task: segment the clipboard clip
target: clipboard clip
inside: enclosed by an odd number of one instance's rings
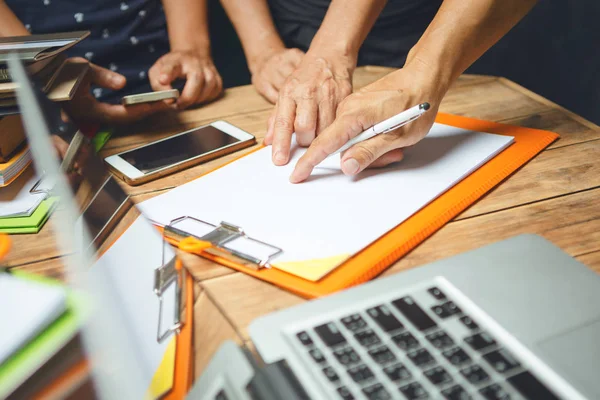
[[[284,251],[281,248],[248,236],[241,227],[227,222],[221,222],[218,226],[190,216],[182,216],[171,221],[168,225],[164,226],[163,236],[168,240],[180,243],[186,238],[192,238],[202,242],[208,242],[212,246],[203,248],[201,252],[193,252],[202,256],[202,252],[228,260],[255,270],[270,268],[270,261]]]
[[[172,334],[178,334],[185,323],[183,310],[185,295],[185,282],[187,278],[187,272],[177,255],[169,261],[164,263],[164,249],[166,244],[163,240],[163,264],[154,270],[154,292],[157,296],[159,300],[159,308],[157,334],[157,342],[161,343],[165,340]],[[171,285],[175,285],[174,319],[167,328],[163,327],[163,319],[164,295]]]

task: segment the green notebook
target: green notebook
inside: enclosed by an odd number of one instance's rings
[[[57,204],[59,198],[51,197],[43,201],[31,215],[27,217],[0,218],[0,233],[15,234],[27,234],[38,233],[47,220]]]
[[[69,342],[79,331],[80,320],[73,311],[76,303],[82,300],[72,294],[67,294],[67,310],[36,337],[0,365],[0,398],[4,398],[34,373],[44,363],[48,360]],[[15,272],[11,275],[25,279],[51,285],[59,285],[61,284],[47,278],[36,276],[31,274]]]

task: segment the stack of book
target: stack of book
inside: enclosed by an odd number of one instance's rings
[[[67,59],[65,51],[89,35],[89,31],[79,32],[23,36],[0,38],[0,116],[19,113],[16,97],[17,84],[13,81],[7,65],[7,61],[11,54],[22,60],[29,74],[43,92],[53,101],[64,101],[72,99],[89,68],[89,64],[85,62],[74,62]]]
[[[64,286],[49,279],[22,273],[0,273],[0,303],[11,307],[5,307],[0,315],[0,324],[3,328],[0,332],[0,398],[66,398],[89,380],[89,369],[82,346],[79,333],[81,324],[74,312],[73,307],[75,300]]]
[[[20,116],[15,115],[0,117],[0,187],[6,186],[16,179],[27,167],[31,161],[31,156],[25,142],[25,136],[23,127]]]

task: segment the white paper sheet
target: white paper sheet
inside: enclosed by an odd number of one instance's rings
[[[406,149],[404,161],[386,168],[368,170],[355,177],[344,176],[339,167],[339,158],[331,158],[320,165],[305,183],[289,184],[289,176],[304,149],[295,148],[290,164],[282,167],[273,166],[271,159],[271,148],[262,149],[207,175],[139,204],[147,217],[161,224],[168,224],[171,220],[184,215],[193,216],[214,224],[224,221],[240,226],[250,236],[282,248],[283,252],[273,263],[319,259],[356,253],[399,224],[472,172],[514,141],[513,137],[469,131],[435,123],[428,136],[412,148]]]
[[[30,191],[39,179],[35,173],[34,169],[31,165],[27,170],[12,183],[8,186],[0,189],[0,218],[7,217],[19,217],[30,216],[40,204],[47,196],[45,193],[32,194]]]

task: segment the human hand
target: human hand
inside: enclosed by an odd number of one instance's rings
[[[314,168],[328,156],[338,150],[352,138],[376,124],[420,103],[429,102],[432,108],[417,120],[391,132],[381,134],[357,144],[345,151],[341,157],[341,168],[345,175],[355,175],[368,167],[382,167],[394,162],[402,161],[403,155],[403,148],[413,145],[422,139],[432,127],[441,101],[446,90],[426,77],[412,72],[407,69],[401,69],[383,78],[349,96],[339,105],[334,123],[315,139],[307,151],[299,160],[290,178],[291,183],[298,183],[307,179]]]
[[[156,91],[172,89],[171,83],[178,78],[185,78],[186,82],[181,94],[176,103],[177,109],[184,109],[193,105],[213,100],[221,94],[223,87],[222,79],[209,55],[201,56],[198,52],[188,51],[171,51],[171,52],[159,58],[149,71],[149,78],[152,88]]]
[[[252,82],[257,91],[271,103],[276,103],[278,98],[279,92],[286,80],[294,71],[299,65],[305,53],[296,48],[289,49],[283,47],[279,49],[268,53],[267,55],[251,64]]]
[[[169,104],[165,102],[146,103],[131,106],[115,105],[100,102],[91,94],[90,89],[92,84],[104,88],[115,90],[122,89],[126,83],[126,78],[120,74],[90,63],[90,70],[86,79],[79,88],[71,101],[65,103],[64,108],[69,118],[79,122],[122,123],[127,123],[136,121],[155,113],[169,109]],[[87,62],[87,60],[80,58],[72,58],[68,62]]]
[[[275,110],[269,121],[269,127],[264,141],[266,145],[272,144],[272,157],[275,165],[284,165],[289,161],[291,140],[292,135],[295,130],[297,143],[302,146],[307,146],[327,127],[334,121],[338,104],[352,92],[352,75],[356,63],[355,59],[345,56],[332,55],[325,57],[314,55],[309,52],[303,57],[300,65],[287,79],[280,91]]]

